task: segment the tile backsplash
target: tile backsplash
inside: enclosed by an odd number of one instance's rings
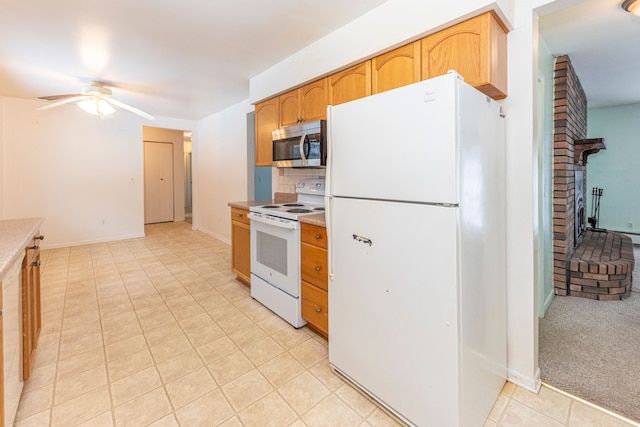
[[[303,179],[310,178],[325,177],[326,169],[289,168],[274,168],[272,170],[272,192],[295,193],[296,184]]]

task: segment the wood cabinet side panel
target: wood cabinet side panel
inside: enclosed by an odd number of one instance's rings
[[[272,166],[272,131],[279,127],[278,108],[278,98],[276,97],[257,104],[255,108],[255,118],[256,158],[255,160],[256,166]]]
[[[248,284],[250,284],[250,225],[243,222],[232,219],[231,224],[232,230],[231,234],[232,248],[232,271],[243,281]]]

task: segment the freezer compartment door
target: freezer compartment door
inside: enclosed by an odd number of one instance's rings
[[[331,364],[378,399],[416,425],[458,426],[459,360],[457,298],[458,293],[457,220],[458,209],[416,204],[331,198],[328,208],[330,274],[329,289],[329,360]]]
[[[337,196],[453,204],[458,203],[458,175],[456,125],[457,74],[451,74],[424,81],[328,108],[329,142],[328,193]],[[411,177],[398,180],[400,176]]]

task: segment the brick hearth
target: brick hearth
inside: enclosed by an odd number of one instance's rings
[[[614,232],[600,232],[588,230],[573,254],[570,261],[569,281],[570,295],[599,300],[618,300],[628,297],[632,286],[632,274],[634,267],[634,258],[632,240],[627,236]]]

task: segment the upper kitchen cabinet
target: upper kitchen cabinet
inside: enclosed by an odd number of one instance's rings
[[[326,109],[328,102],[327,83],[324,78],[283,94],[278,97],[280,127],[289,126],[294,124],[316,120],[326,119]]]
[[[272,166],[272,131],[279,127],[279,121],[278,112],[279,108],[278,101],[278,96],[257,104],[255,108],[255,124],[256,154],[256,166]]]
[[[375,94],[414,83],[420,81],[421,63],[420,57],[421,53],[420,45],[420,41],[416,41],[383,54],[376,57],[371,60],[372,68],[372,93]]]
[[[464,78],[466,82],[494,99],[504,99],[507,95],[507,30],[493,12],[488,12],[453,26],[422,39],[422,80],[447,73],[450,70],[455,70]]]
[[[371,95],[371,61],[365,61],[328,77],[329,105],[336,105],[365,97]]]

